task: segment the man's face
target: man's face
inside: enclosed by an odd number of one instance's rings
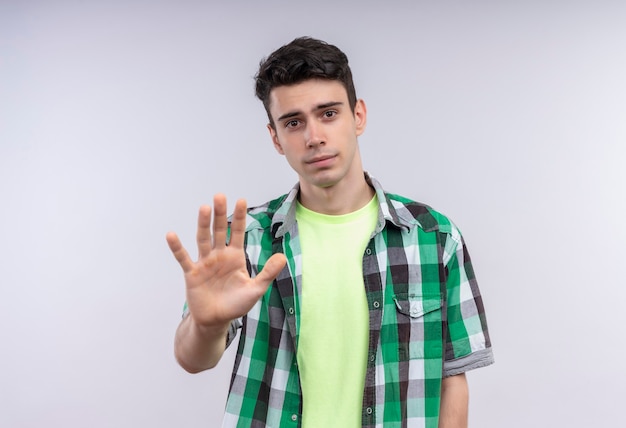
[[[268,126],[273,143],[277,151],[286,157],[289,164],[299,175],[301,187],[305,190],[307,186],[324,187],[334,186],[343,181],[362,178],[363,171],[356,138],[364,132],[366,121],[366,108],[362,100],[358,100],[353,113],[350,107],[346,90],[340,82],[331,80],[313,79],[293,85],[277,87],[270,92],[270,112],[275,128]]]

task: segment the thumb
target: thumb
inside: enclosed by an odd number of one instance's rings
[[[277,276],[286,264],[286,258],[282,253],[277,253],[270,257],[267,261],[264,267],[261,272],[259,272],[255,278],[258,284],[263,286],[266,288]]]

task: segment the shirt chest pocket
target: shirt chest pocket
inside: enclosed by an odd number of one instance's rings
[[[440,310],[442,305],[441,298],[439,293],[425,296],[407,293],[400,293],[395,295],[393,299],[396,305],[398,312],[411,318],[418,319],[434,311]]]
[[[407,293],[395,293],[393,298],[396,308],[396,321],[398,340],[398,361],[404,361],[411,359],[441,359],[443,354],[442,315],[442,301],[439,293],[425,294]]]

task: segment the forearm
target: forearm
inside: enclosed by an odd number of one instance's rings
[[[465,374],[461,374],[442,379],[442,383],[439,428],[467,428],[468,424],[468,404],[469,394],[467,380]]]
[[[180,324],[176,332],[175,341],[175,356],[179,364],[187,371],[191,373],[196,373],[216,366],[224,352],[226,345],[226,340],[229,324],[208,328],[198,326],[193,320],[192,316],[188,315]]]

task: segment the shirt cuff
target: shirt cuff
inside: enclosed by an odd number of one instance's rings
[[[491,348],[480,350],[466,356],[455,359],[454,360],[444,361],[443,366],[443,377],[447,377],[467,372],[467,371],[483,367],[493,364],[494,360],[493,353]]]
[[[242,327],[242,324],[241,319],[236,319],[231,322],[229,328],[227,335],[226,347],[228,348],[234,340],[237,334],[237,330]]]

